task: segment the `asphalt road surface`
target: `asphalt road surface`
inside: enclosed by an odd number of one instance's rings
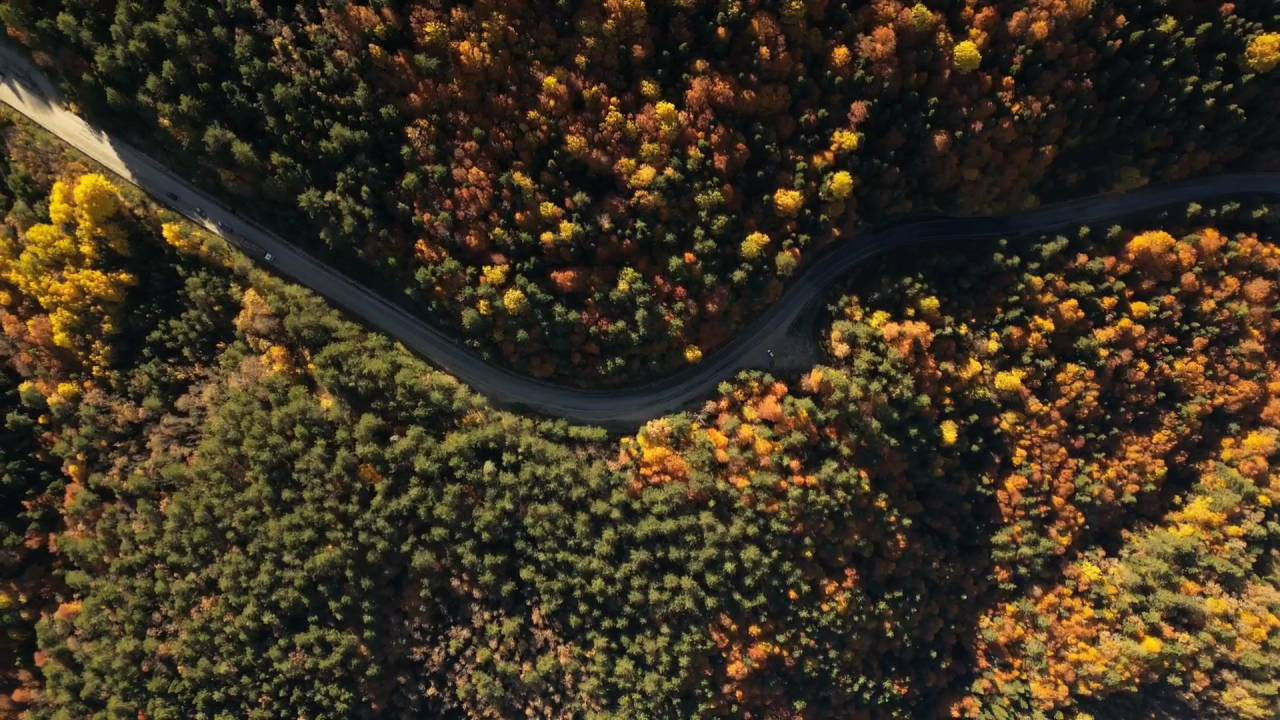
[[[61,102],[59,93],[23,55],[7,45],[0,45],[0,100],[189,219],[230,242],[273,271],[315,291],[367,325],[385,333],[503,407],[547,415],[617,431],[630,431],[652,418],[693,407],[711,395],[718,383],[747,368],[786,371],[806,369],[819,361],[816,324],[827,290],[860,261],[886,250],[920,243],[976,241],[1051,230],[1080,223],[1107,220],[1168,205],[1250,193],[1280,194],[1280,173],[1253,173],[1216,176],[1117,195],[1084,198],[1005,217],[945,218],[900,224],[876,231],[854,234],[807,262],[783,297],[721,349],[709,354],[703,362],[661,379],[630,388],[595,391],[575,389],[533,379],[490,364],[452,338],[260,226],[237,215],[137,149],[87,124]]]

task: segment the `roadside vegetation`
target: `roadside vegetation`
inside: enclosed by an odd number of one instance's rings
[[[502,412],[386,339],[349,323],[309,292],[281,282],[8,114],[0,115],[0,498],[0,657],[7,659],[0,713],[38,720],[244,718],[924,718],[1275,717],[1280,709],[1280,600],[1276,574],[1280,459],[1280,208],[1253,201],[1177,208],[1122,224],[883,259],[837,293],[824,334],[827,361],[796,378],[747,373],[722,387],[702,412],[654,420],[630,438]]]
[[[183,171],[418,310],[494,360],[534,375],[597,385],[623,382],[700,361],[773,300],[814,251],[873,223],[925,213],[1004,213],[1054,199],[1133,187],[1231,168],[1276,168],[1277,163],[1280,16],[1272,0],[1217,2],[1048,0],[1016,4],[990,1],[702,0],[311,2],[9,1],[0,10],[9,37],[28,47],[93,118],[186,165]]]

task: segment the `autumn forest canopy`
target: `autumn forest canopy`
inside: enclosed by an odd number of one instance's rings
[[[789,276],[821,247],[885,220],[928,213],[1001,213],[1051,200],[1236,168],[1277,167],[1280,17],[1273,1],[1069,0],[933,2],[806,0],[564,0],[221,2],[10,0],[0,6],[0,19],[91,115],[167,157],[183,158],[189,174],[344,264],[499,362],[544,378],[612,384],[699,361],[779,295]]]
[[[1210,199],[1040,234],[899,250],[869,261],[831,290],[819,327],[822,362],[798,374],[746,372],[721,385],[699,410],[656,419],[626,437],[496,409],[486,398],[263,268],[3,108],[0,112],[0,717],[39,720],[643,718],[1081,720],[1182,718],[1272,720],[1280,705],[1280,198],[1257,195]],[[1271,2],[882,2],[707,0],[352,2],[7,1],[0,8],[7,35],[59,78],[84,114],[154,152],[236,207],[454,332],[493,361],[539,376],[607,385],[702,361],[778,295],[815,252],[893,219],[930,213],[989,214],[1230,170],[1280,170],[1280,8]]]

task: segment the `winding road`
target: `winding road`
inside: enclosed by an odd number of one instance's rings
[[[711,394],[718,383],[749,367],[790,371],[809,368],[819,360],[816,324],[827,289],[858,263],[885,250],[923,243],[971,241],[1047,231],[1078,223],[1099,221],[1174,204],[1249,193],[1280,194],[1280,172],[1222,175],[1116,195],[1083,198],[1005,217],[945,218],[907,223],[853,235],[809,261],[780,299],[722,349],[710,354],[703,362],[664,378],[631,388],[596,391],[574,389],[530,378],[489,364],[449,336],[253,222],[242,218],[144,153],[83,121],[63,103],[57,90],[21,52],[0,43],[0,100],[123,178],[277,272],[315,291],[369,326],[387,334],[503,407],[533,412],[622,432],[631,431],[649,419],[695,406]]]

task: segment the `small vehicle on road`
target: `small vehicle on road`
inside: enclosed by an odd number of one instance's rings
[[[265,261],[270,262],[274,261],[274,257],[272,253],[268,252],[266,252],[263,257]]]
[[[177,195],[175,193],[171,192],[166,192],[166,197],[171,200],[176,201],[179,199]]]

